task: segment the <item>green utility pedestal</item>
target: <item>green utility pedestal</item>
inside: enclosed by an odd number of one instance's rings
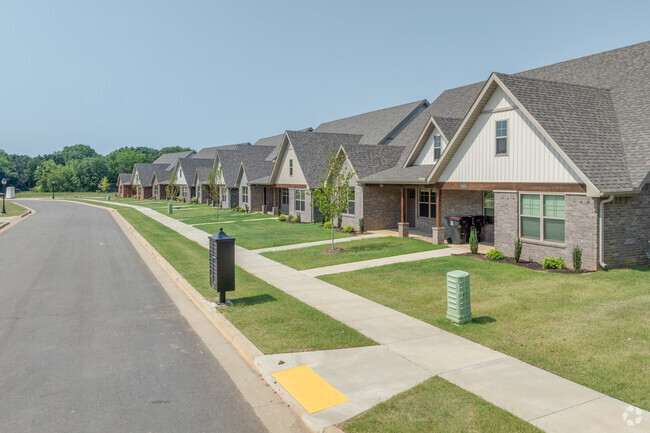
[[[447,318],[456,324],[463,324],[472,321],[470,298],[470,278],[469,273],[459,270],[447,272],[447,291],[448,303]]]
[[[111,196],[109,195],[107,195],[107,201],[111,201]]]
[[[173,207],[172,203],[168,203],[168,214],[173,214]]]

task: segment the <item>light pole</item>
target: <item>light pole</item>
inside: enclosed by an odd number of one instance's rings
[[[52,190],[52,199],[55,199],[54,194],[54,187],[55,181],[53,180],[51,180]]]
[[[6,178],[3,178],[1,182],[3,187],[3,197],[2,210],[0,213],[2,214],[6,214],[5,205],[6,188],[6,184],[7,182]]]

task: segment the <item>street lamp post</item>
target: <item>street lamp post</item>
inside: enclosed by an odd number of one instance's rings
[[[1,182],[3,187],[3,195],[2,210],[0,213],[2,214],[6,214],[5,205],[6,188],[6,184],[7,182],[6,178],[3,178]]]
[[[52,190],[52,199],[55,199],[54,194],[54,187],[55,181],[53,180],[51,180]]]

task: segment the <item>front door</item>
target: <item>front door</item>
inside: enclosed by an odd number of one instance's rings
[[[415,227],[416,221],[416,192],[415,188],[407,188],[407,194],[406,219],[410,226],[411,227]]]

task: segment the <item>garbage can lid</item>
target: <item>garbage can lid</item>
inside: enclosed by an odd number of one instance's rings
[[[458,278],[468,277],[470,274],[467,272],[460,270],[454,270],[456,271],[451,271],[447,273],[447,276]]]
[[[234,240],[235,238],[228,236],[224,231],[223,233],[223,228],[220,228],[220,231],[216,234],[215,235],[210,237],[210,239],[219,240]]]

